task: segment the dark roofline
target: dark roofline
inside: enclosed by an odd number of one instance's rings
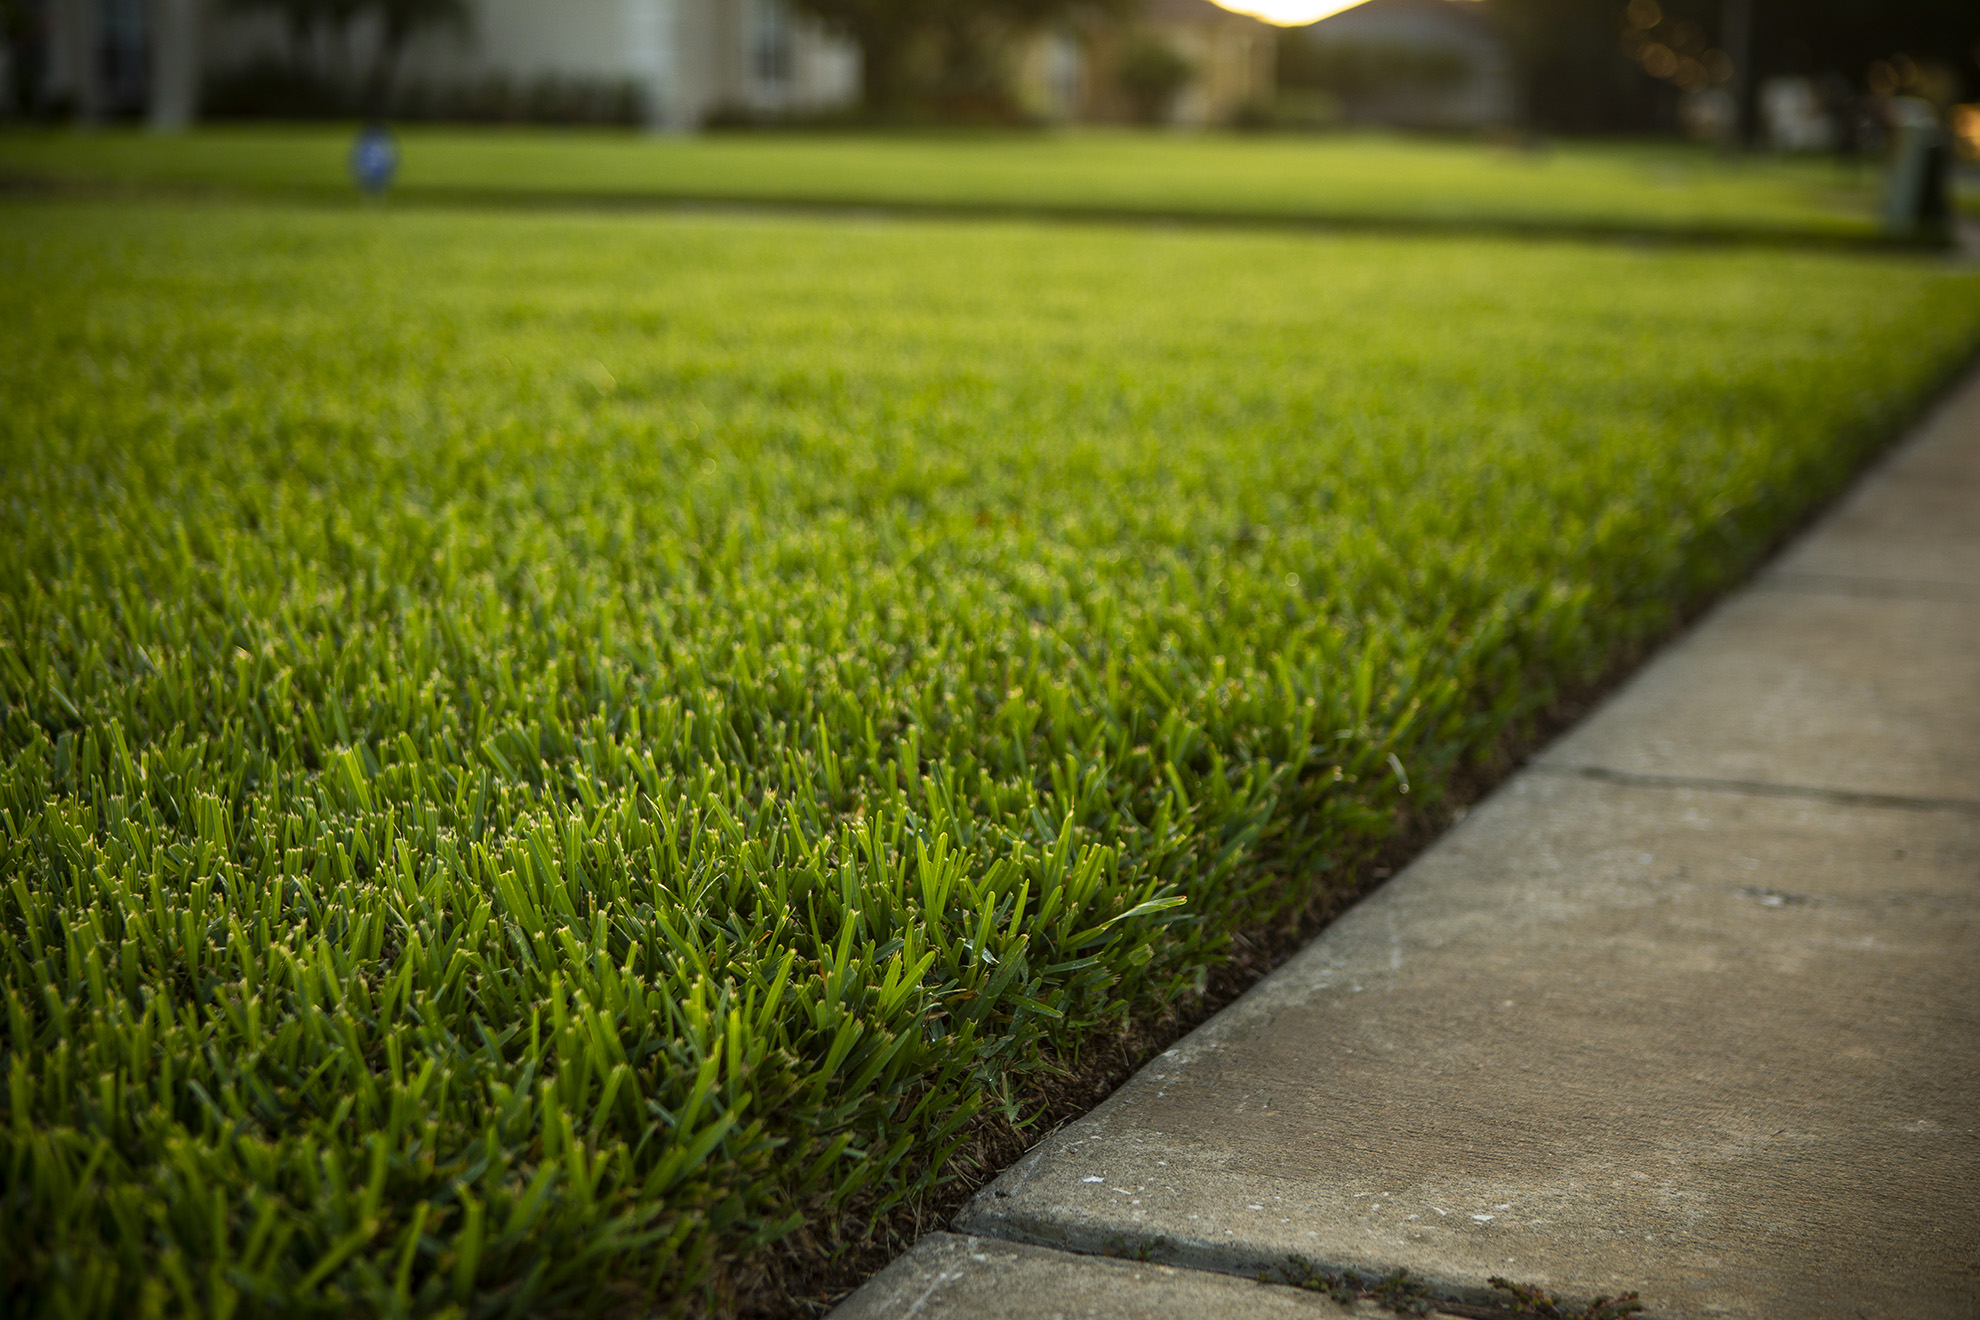
[[[1329,24],[1351,26],[1355,17],[1389,13],[1424,15],[1450,27],[1483,34],[1496,35],[1495,27],[1484,5],[1477,0],[1365,0],[1359,4],[1294,30],[1326,36]]]

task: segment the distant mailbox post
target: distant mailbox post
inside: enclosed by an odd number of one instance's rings
[[[395,178],[399,162],[399,148],[391,132],[382,125],[371,125],[361,131],[352,148],[349,161],[350,172],[354,181],[367,195],[378,196],[388,189]]]
[[[1925,102],[1902,98],[1894,103],[1894,157],[1884,204],[1884,228],[1893,237],[1933,238],[1948,235],[1952,223],[1951,168],[1951,142],[1935,111]]]

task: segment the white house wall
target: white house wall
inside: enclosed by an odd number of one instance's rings
[[[762,112],[817,112],[853,103],[859,95],[860,67],[857,48],[807,19],[787,16],[790,55],[787,79],[765,80],[749,59],[765,0],[470,0],[471,21],[466,36],[438,30],[418,35],[406,50],[399,75],[405,81],[446,87],[498,76],[524,83],[548,77],[592,81],[630,81],[641,87],[654,126],[681,130],[696,128],[718,109],[746,108]],[[202,30],[202,64],[211,73],[283,56],[286,39],[281,25],[267,14],[227,14],[212,5]],[[363,59],[372,48],[376,33],[360,29],[353,33],[354,54]]]
[[[407,52],[402,73],[408,78],[453,81],[494,74],[525,80],[546,76],[623,77],[633,74],[633,51],[628,40],[628,0],[474,0],[469,34],[463,39],[441,30],[422,34]]]

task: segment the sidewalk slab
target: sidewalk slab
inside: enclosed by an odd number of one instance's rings
[[[1080,1250],[1157,1244],[1157,1258],[1242,1274],[1276,1267],[1295,1253],[1333,1267],[1408,1268],[1454,1297],[1477,1296],[1494,1273],[1580,1299],[1637,1289],[1657,1316],[1969,1317],[1980,1310],[1980,846],[1980,817],[1608,783],[1543,774],[1523,776],[1249,995],[1143,1071],[1096,1112],[1050,1139],[968,1206],[959,1228]]]
[[[834,1320],[972,1320],[988,1316],[1021,1316],[1037,1320],[1193,1320],[1207,1316],[1239,1316],[1267,1320],[1343,1320],[1369,1312],[1348,1309],[1312,1292],[1168,1266],[1076,1255],[1000,1240],[937,1233],[926,1236],[833,1313]]]
[[[1980,391],[1969,387],[1950,396],[1925,420],[1914,438],[1882,464],[1839,504],[1815,535],[1805,538],[1780,558],[1771,575],[1784,579],[1832,579],[1831,586],[1869,586],[1894,594],[1951,593],[1967,599],[1980,599],[1980,447],[1970,440],[1980,429]]]

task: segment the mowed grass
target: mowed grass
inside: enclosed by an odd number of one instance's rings
[[[1239,137],[1096,131],[947,137],[759,134],[666,138],[610,131],[404,129],[401,193],[430,197],[456,196],[729,201],[1063,211],[1263,220],[1834,238],[1874,237],[1877,169],[1771,158],[1725,161],[1704,148],[1670,144],[1564,143],[1532,153],[1478,142],[1359,135]],[[0,134],[0,178],[297,190],[348,195],[349,128],[241,127],[165,139],[131,132]]]
[[[883,1209],[930,1187],[976,1116],[1023,1107],[1050,1054],[1187,999],[1233,936],[1360,878],[1386,839],[1532,728],[1539,712],[1744,572],[1980,342],[1980,276],[1926,260],[992,225],[20,203],[0,209],[0,1073],[0,1306],[19,1315],[537,1315],[774,1303],[772,1265],[820,1261]]]

